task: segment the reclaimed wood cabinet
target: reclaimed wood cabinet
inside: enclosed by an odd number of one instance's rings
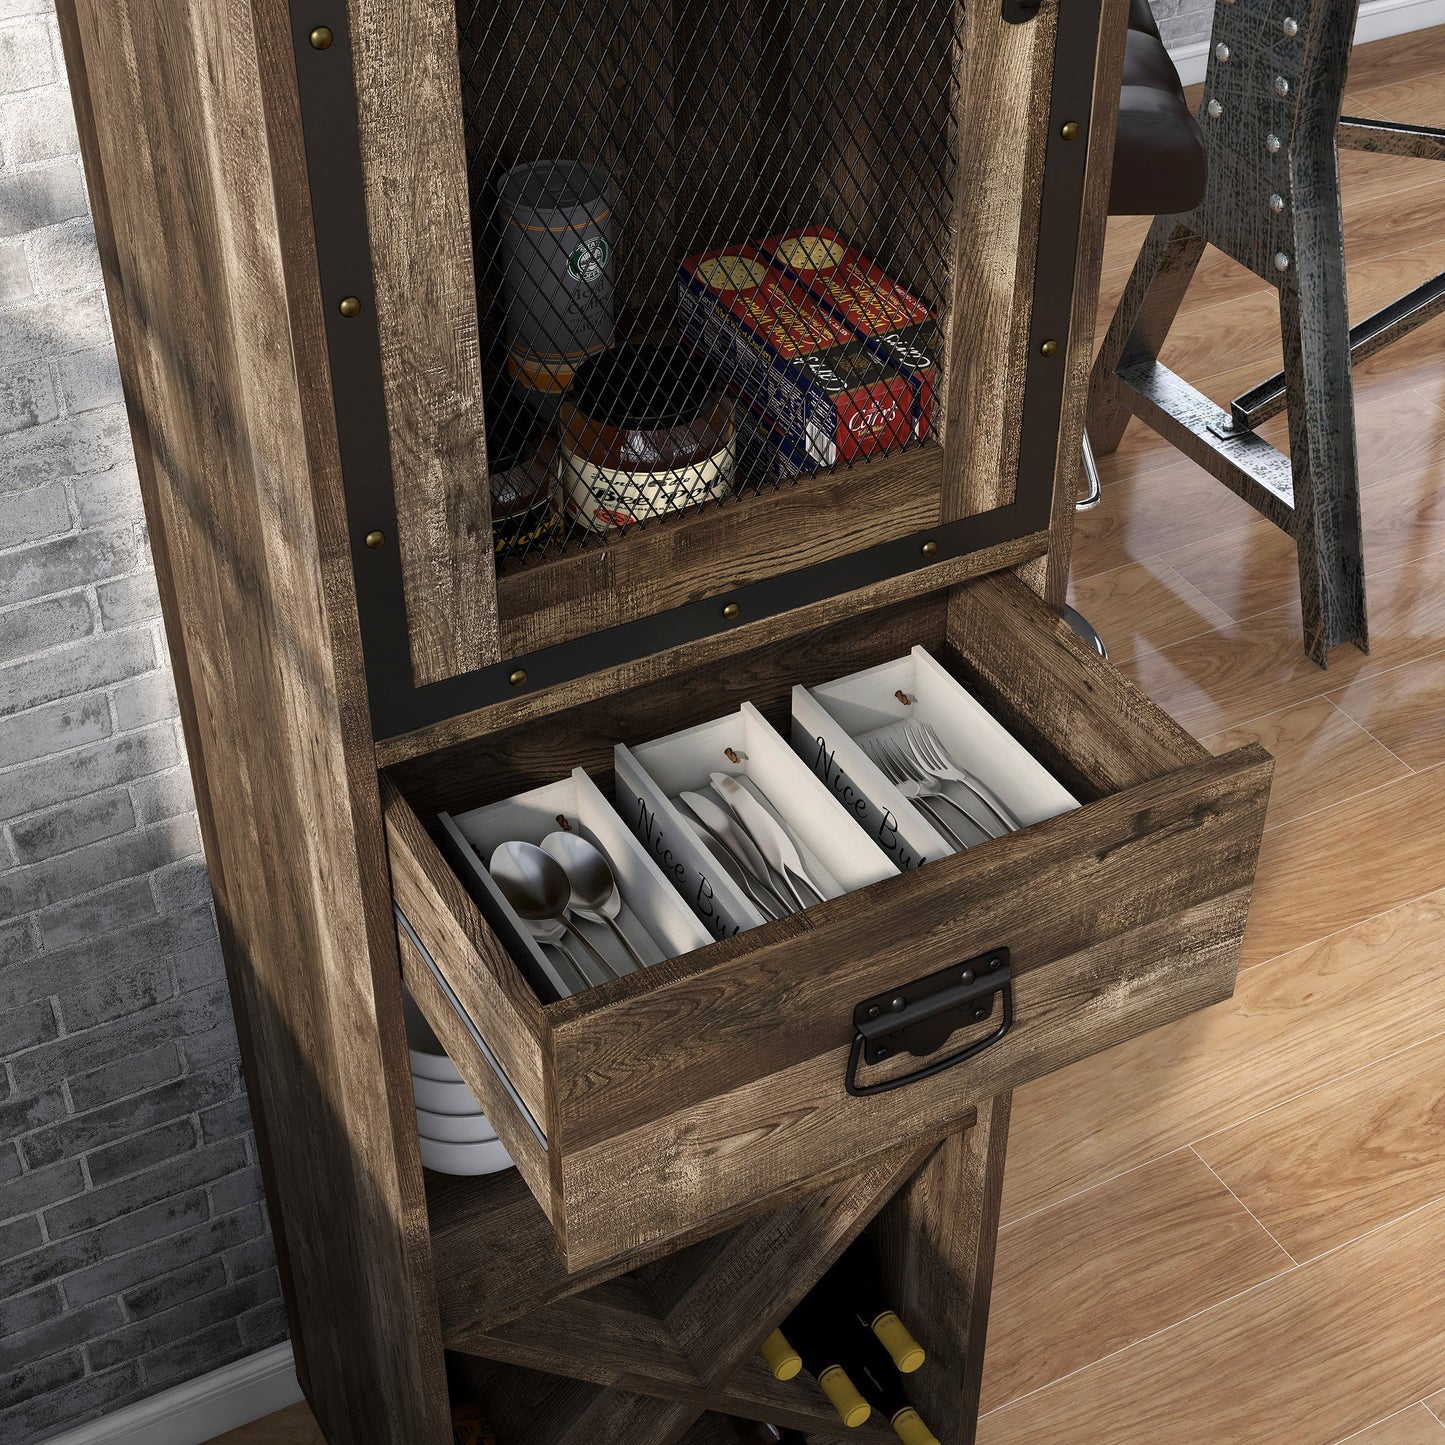
[[[735,1438],[728,1415],[841,1433],[820,1392],[771,1379],[753,1351],[863,1228],[931,1361],[909,1386],[944,1445],[973,1439],[1011,1089],[1231,992],[1272,766],[1257,747],[1213,758],[1060,624],[1123,41],[1123,0],[805,6],[749,0],[559,0],[545,7],[486,0],[59,0],[60,19],[301,1380],[330,1441],[445,1445],[449,1373],[483,1396],[507,1445],[698,1445]],[[535,995],[446,856],[435,815],[496,800],[583,766],[606,782],[613,749],[752,703],[782,725],[790,690],[896,657],[923,644],[1082,800],[1079,809],[559,1002]],[[798,223],[855,237],[922,300],[936,327],[931,420],[898,446],[759,478],[744,474],[729,497],[603,533],[563,520],[520,556],[495,551],[487,466],[507,367],[499,176],[564,149],[610,175],[615,341],[668,334],[679,258]],[[957,1069],[863,1096],[845,1088],[859,1000],[1007,948],[1009,1032]],[[482,1103],[518,1168],[479,1180],[422,1174],[402,1013],[403,980]],[[892,1438],[876,1421],[848,1438]]]

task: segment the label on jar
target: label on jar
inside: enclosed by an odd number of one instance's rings
[[[736,469],[736,443],[732,438],[722,450],[691,465],[663,470],[631,470],[607,468],[592,462],[563,446],[559,454],[559,472],[567,513],[598,531],[645,521],[710,500],[720,500],[732,493]]]

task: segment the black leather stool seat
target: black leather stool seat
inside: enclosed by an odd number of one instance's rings
[[[1202,132],[1185,99],[1179,77],[1162,41],[1147,0],[1131,0],[1131,5],[1109,205],[1110,214],[1165,215],[1191,211],[1202,200],[1206,182],[1206,160]]]

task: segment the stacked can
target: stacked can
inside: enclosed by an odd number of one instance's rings
[[[504,174],[500,185],[504,322],[508,345],[507,371],[522,393],[544,414],[554,413],[578,366],[611,345],[613,338],[613,256],[609,178],[603,170],[577,161],[557,159],[520,164]]]

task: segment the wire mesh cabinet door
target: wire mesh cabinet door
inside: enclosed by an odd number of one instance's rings
[[[296,53],[374,721],[383,736],[839,595],[920,573],[919,589],[960,580],[983,549],[1048,532],[1102,0],[1066,7],[965,7],[954,0],[812,6],[768,0],[459,0],[322,0],[295,23]]]

